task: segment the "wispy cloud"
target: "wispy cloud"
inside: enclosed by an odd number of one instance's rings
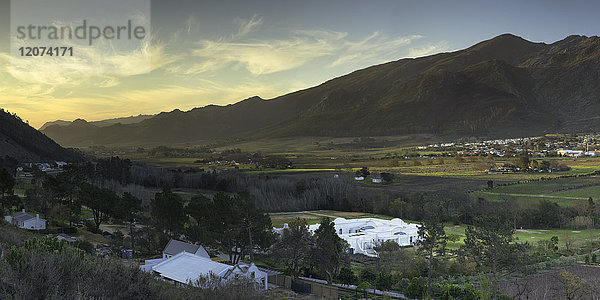
[[[298,68],[315,59],[326,57],[331,61],[326,65],[330,67],[362,65],[366,63],[376,63],[399,57],[402,51],[406,52],[405,47],[409,45],[415,40],[423,37],[418,35],[391,38],[377,32],[356,41],[351,40],[348,32],[343,32],[316,30],[294,30],[281,34],[287,38],[255,39],[243,39],[261,23],[262,19],[255,16],[250,20],[240,23],[240,31],[229,38],[221,38],[217,40],[204,39],[195,43],[196,48],[192,53],[197,63],[184,66],[171,66],[170,70],[190,74],[196,74],[228,67],[242,67],[255,76],[274,73]]]
[[[411,58],[413,58],[425,56],[446,51],[448,51],[448,45],[445,41],[437,44],[430,44],[422,47],[414,48],[410,48],[406,57]]]
[[[256,28],[262,23],[262,18],[260,18],[256,15],[252,15],[254,16],[249,20],[244,19],[240,18],[235,19],[234,21],[239,24],[239,29],[237,33],[232,36],[232,40],[233,39],[239,38],[245,36],[251,32]]]
[[[331,67],[343,65],[353,65],[356,63],[362,63],[366,62],[375,63],[379,62],[390,57],[399,58],[404,48],[415,40],[422,38],[420,35],[413,35],[405,37],[391,38],[383,36],[378,32],[374,32],[373,34],[357,42],[345,41],[345,44],[341,46],[341,53],[337,59],[330,64]]]

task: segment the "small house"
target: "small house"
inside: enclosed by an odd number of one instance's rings
[[[182,252],[190,253],[201,257],[210,258],[210,257],[206,250],[200,245],[192,244],[177,240],[171,239],[166,246],[163,251],[163,258],[167,259],[176,255]]]
[[[9,223],[20,228],[31,230],[42,230],[46,229],[46,220],[39,217],[39,213],[34,216],[25,212],[25,208],[21,212],[13,214],[14,215],[5,216],[5,220]]]

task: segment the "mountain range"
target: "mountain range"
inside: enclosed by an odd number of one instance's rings
[[[131,124],[138,123],[144,120],[154,117],[154,115],[143,115],[141,114],[137,116],[122,117],[103,120],[90,122],[89,123],[98,127],[103,127],[112,125],[120,123],[123,124]],[[55,125],[66,126],[71,124],[73,122],[62,120],[57,120],[55,121],[47,122],[40,127],[39,130],[43,130],[50,126]]]
[[[54,124],[43,129],[44,133],[64,146],[172,144],[177,143],[203,143],[225,138],[265,138],[311,136],[371,136],[417,134],[432,134],[442,137],[474,136],[479,137],[508,137],[537,135],[552,132],[586,132],[600,129],[600,37],[571,36],[551,44],[532,42],[510,34],[504,34],[462,50],[417,58],[402,59],[366,68],[328,81],[314,87],[266,100],[254,97],[226,106],[210,105],[186,111],[176,110],[162,113],[137,123],[102,126],[82,120],[77,120],[67,125]]]

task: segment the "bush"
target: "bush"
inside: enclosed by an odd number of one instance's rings
[[[351,269],[346,267],[342,267],[337,277],[338,282],[343,283],[341,284],[353,285],[358,283],[358,278]]]
[[[425,279],[422,277],[413,277],[410,283],[407,288],[403,291],[404,295],[410,298],[415,299],[419,299],[424,297],[427,293],[427,285]]]
[[[479,296],[472,285],[468,284],[463,287],[456,285],[445,284],[445,285],[440,286],[442,292],[439,299],[444,300],[458,299],[465,300],[475,300],[479,299]]]
[[[83,240],[76,240],[74,244],[75,247],[84,251],[87,253],[92,254],[94,253],[94,245],[91,243],[87,241]]]
[[[377,276],[375,283],[376,288],[382,290],[389,290],[399,281],[392,274],[384,272],[380,272]]]
[[[20,248],[13,244],[0,261],[0,299],[262,299],[263,295],[254,286],[253,282],[246,280],[219,281],[213,278],[205,278],[198,281],[201,287],[181,286],[154,279],[151,274],[145,273],[136,267],[123,265],[111,260],[100,259],[85,255],[84,251],[70,246],[54,238],[43,237],[26,240]],[[0,241],[4,241],[5,229],[0,227]]]
[[[41,230],[37,231],[42,234],[56,234],[60,233],[71,234],[76,234],[77,232],[77,228],[73,227],[63,227],[59,228],[54,228]]]

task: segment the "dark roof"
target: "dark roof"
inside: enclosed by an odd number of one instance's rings
[[[192,254],[196,254],[196,252],[199,252],[198,255],[203,257],[210,258],[210,257],[206,251],[201,245],[197,245],[188,243],[181,241],[171,239],[163,251],[165,254],[172,255],[176,255],[184,251]]]
[[[31,215],[24,212],[20,212],[12,215],[13,220],[15,220],[23,222],[28,220],[31,219],[35,218],[35,217]]]

